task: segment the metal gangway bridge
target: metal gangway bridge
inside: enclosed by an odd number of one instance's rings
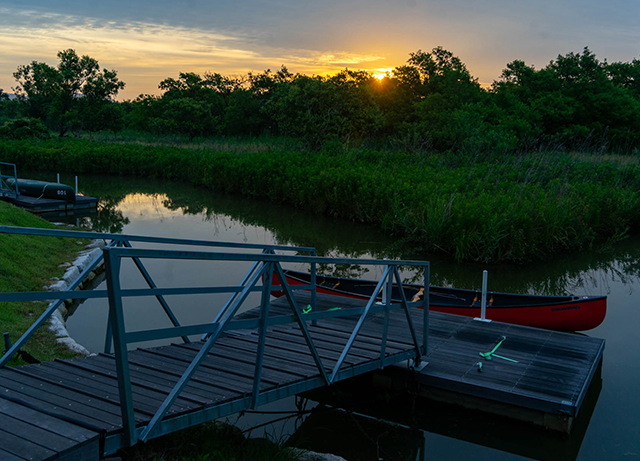
[[[429,262],[325,257],[318,257],[313,248],[273,245],[248,244],[0,226],[0,233],[52,237],[103,239],[107,242],[100,257],[91,263],[64,292],[0,293],[0,307],[4,302],[53,300],[22,337],[9,346],[0,360],[0,458],[4,460],[99,460],[114,454],[120,449],[179,430],[269,403],[407,360],[418,367],[427,351],[429,320]],[[43,327],[65,299],[107,298],[109,307],[104,352],[87,357],[12,367],[6,366],[39,328]],[[252,266],[235,286],[157,287],[147,267],[152,260],[220,262],[224,265],[242,264]],[[316,294],[317,266],[324,265],[354,264],[376,266],[381,273],[376,290],[367,302]],[[139,297],[156,297],[159,315],[167,315],[172,326],[132,331],[127,328],[126,311]],[[423,301],[390,303],[391,284],[402,285],[401,266],[418,267],[426,289]],[[182,326],[170,306],[171,296],[193,296],[193,308],[210,313],[210,322]],[[282,264],[306,265],[312,277],[309,285],[289,285]],[[122,265],[124,260],[132,260],[146,285],[139,288],[122,288]],[[81,282],[104,262],[107,290],[78,291]],[[220,305],[204,304],[200,295],[228,293],[228,300]],[[167,345],[135,348],[136,344],[162,340]],[[259,304],[246,306],[251,293],[259,293]],[[284,296],[272,300],[273,291],[284,292]],[[174,249],[178,247],[199,247],[191,250]]]

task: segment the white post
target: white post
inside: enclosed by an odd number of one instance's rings
[[[75,176],[75,194],[78,195],[78,176]]]
[[[60,184],[60,176],[58,172],[57,175],[57,183]]]
[[[475,318],[475,320],[486,322],[490,322],[492,321],[486,318],[487,291],[488,271],[484,269],[483,274],[482,290],[481,307],[481,318]]]
[[[481,311],[481,320],[486,320],[486,311],[487,291],[488,271],[484,269],[483,274],[482,290]]]

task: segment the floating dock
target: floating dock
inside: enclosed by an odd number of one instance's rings
[[[418,394],[433,399],[506,416],[540,425],[552,430],[569,433],[602,359],[606,341],[579,334],[567,333],[496,322],[484,322],[467,317],[436,312],[429,312],[429,339],[427,355],[423,358],[428,364],[416,371],[405,366],[392,366],[376,372],[376,383],[398,388],[417,387]],[[418,331],[422,326],[422,311],[413,308],[412,317]],[[306,293],[298,291],[299,303],[307,302]],[[358,304],[355,300],[344,298],[340,305]],[[317,295],[325,304],[325,296]],[[496,347],[494,354],[486,355]]]
[[[76,195],[76,202],[69,202],[64,200],[32,197],[24,195],[17,195],[9,193],[0,193],[0,199],[25,209],[35,214],[50,213],[55,212],[65,214],[73,214],[82,213],[96,209],[98,201],[98,198],[80,195]]]
[[[77,194],[78,188],[77,175],[75,193],[72,187],[60,183],[59,174],[57,183],[25,179],[18,179],[17,174],[17,169],[15,164],[0,162],[0,199],[25,209],[36,214],[54,213],[58,216],[73,215],[84,213],[89,213],[97,208],[98,199]],[[69,196],[70,200],[64,200],[65,196]]]
[[[553,430],[569,434],[602,359],[605,340],[576,334],[558,332],[496,322],[484,323],[470,318],[431,312],[430,316],[428,365],[418,373],[392,366],[377,374],[377,381],[393,387],[406,386],[407,381],[418,383],[418,394],[428,398],[529,422]],[[490,360],[479,356],[492,350],[502,339],[506,337]]]

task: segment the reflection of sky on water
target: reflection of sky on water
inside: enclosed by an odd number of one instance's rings
[[[258,201],[220,195],[174,184],[126,179],[120,185],[131,190],[145,190],[131,195],[113,190],[107,194],[103,180],[81,179],[89,195],[118,197],[116,210],[130,221],[123,225],[123,233],[268,244],[283,244],[318,247],[322,255],[427,259],[432,260],[433,283],[479,289],[483,266],[450,261],[412,253],[399,247],[393,239],[370,228],[348,222],[307,215],[301,212]],[[640,299],[639,280],[640,243],[638,239],[628,239],[605,251],[586,251],[582,254],[562,256],[551,262],[505,267],[489,267],[489,289],[498,291],[608,295],[608,314],[603,324],[586,334],[606,339],[602,377],[602,390],[577,458],[590,460],[617,459],[640,452],[640,401],[637,394],[637,384],[640,380],[638,336],[640,321]],[[212,283],[230,285],[238,282],[248,267],[216,266],[212,263],[172,263],[155,261],[147,266],[158,286],[200,286]],[[101,350],[106,320],[106,305],[99,305],[97,301],[87,301],[68,321],[71,334],[94,351]],[[475,459],[521,459],[517,455],[427,432],[427,445],[438,457],[425,459],[458,459],[463,455]],[[170,303],[183,324],[199,323],[211,319],[225,298],[214,295],[199,295],[187,297],[171,296]],[[127,302],[127,321],[131,330],[169,325],[155,300],[137,298]],[[140,287],[144,283],[131,264],[124,264],[122,280],[125,286]],[[361,267],[350,267],[355,275],[363,274]],[[364,277],[375,278],[375,271],[369,271]],[[248,306],[258,305],[256,297]]]

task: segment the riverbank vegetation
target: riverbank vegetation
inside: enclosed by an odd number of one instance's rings
[[[219,191],[267,197],[272,201],[286,203],[320,213],[339,216],[379,226],[420,250],[444,252],[458,259],[490,262],[541,259],[558,253],[598,247],[637,230],[640,223],[640,166],[635,156],[584,154],[561,152],[538,152],[527,154],[443,154],[419,155],[402,152],[349,149],[331,145],[318,152],[281,147],[241,152],[220,149],[97,142],[73,139],[52,139],[43,141],[3,141],[1,147],[6,159],[28,169],[155,177],[181,181]]]
[[[83,249],[87,241],[66,238],[0,234],[0,292],[43,291],[43,286],[49,284],[52,278],[62,276],[66,269],[59,264],[75,260],[78,252]],[[17,340],[36,320],[47,307],[47,302],[11,302],[2,304],[0,311],[0,333],[8,332],[13,341]],[[65,345],[55,342],[55,335],[44,326],[34,334],[23,349],[40,361],[49,361],[55,358],[70,358],[76,355]],[[57,227],[15,206],[0,201],[0,225],[43,228],[54,228]],[[19,364],[24,363],[18,358],[12,363]]]
[[[420,250],[446,253],[458,259],[488,262],[541,260],[556,253],[598,247],[637,231],[640,216],[638,159],[640,144],[640,60],[610,63],[598,60],[589,49],[560,56],[539,70],[519,60],[508,63],[497,81],[483,88],[457,56],[439,46],[428,52],[412,52],[407,63],[380,79],[367,72],[348,69],[328,77],[293,74],[285,68],[237,77],[186,72],[159,82],[160,96],[142,95],[132,101],[116,102],[112,100],[124,86],[114,71],[100,70],[96,61],[69,50],[60,53],[57,68],[34,62],[17,70],[18,95],[12,99],[0,94],[0,140],[3,160],[17,163],[21,168],[155,177],[179,180],[216,190],[270,198],[318,213],[340,216],[380,227]],[[45,133],[55,129],[58,140]]]

